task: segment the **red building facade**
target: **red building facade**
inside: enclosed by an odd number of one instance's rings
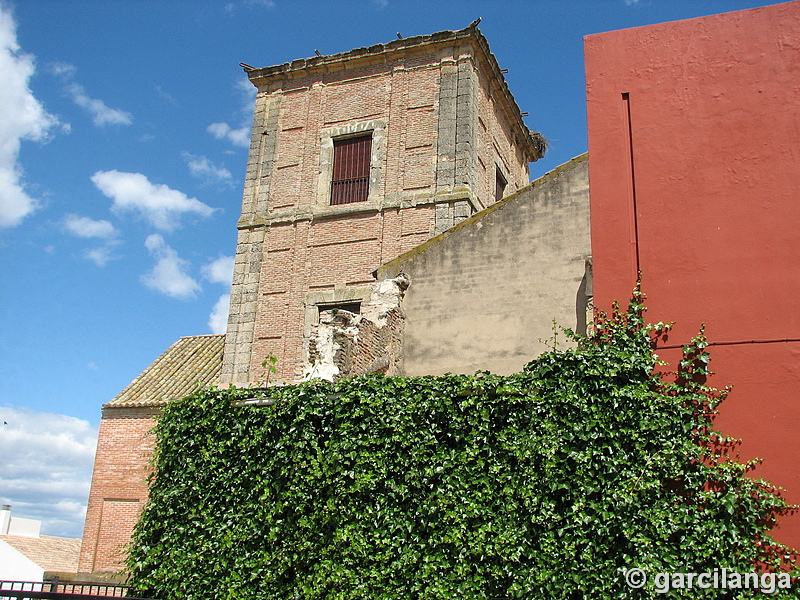
[[[754,474],[785,488],[788,501],[800,504],[800,200],[800,1],[773,6],[587,36],[585,43],[595,305],[608,310],[613,300],[627,301],[640,269],[651,321],[676,321],[670,342],[687,342],[705,322],[715,374],[708,383],[717,387],[734,386],[715,424],[724,434],[742,438],[741,459],[764,458]],[[800,549],[800,514],[783,519],[775,537]],[[674,361],[677,350],[663,350],[660,355]]]

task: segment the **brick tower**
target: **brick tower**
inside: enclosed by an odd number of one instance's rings
[[[299,381],[308,365],[308,341],[312,328],[325,308],[340,307],[356,311],[369,296],[372,273],[381,264],[414,247],[528,183],[528,163],[539,159],[544,149],[542,137],[528,130],[483,35],[474,25],[465,29],[395,40],[390,43],[258,69],[244,68],[258,90],[239,230],[230,312],[220,382],[241,385],[264,380],[262,361],[269,355],[277,357],[278,381]]]

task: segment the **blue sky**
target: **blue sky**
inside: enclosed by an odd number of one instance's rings
[[[587,150],[582,35],[771,4],[754,0],[524,0],[491,1],[333,0],[324,1],[262,0],[195,1],[119,0],[0,0],[0,343],[0,418],[7,423],[0,432],[0,502],[13,504],[16,516],[43,519],[43,533],[80,537],[100,409],[180,336],[223,331],[255,91],[238,65],[241,61],[259,68],[321,53],[330,54],[410,36],[466,27],[476,17],[502,68],[529,127],[542,132],[550,142],[549,154],[530,168],[534,178]]]

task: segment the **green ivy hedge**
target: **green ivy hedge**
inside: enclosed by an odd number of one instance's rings
[[[730,443],[710,431],[710,418],[721,395],[702,384],[708,361],[701,337],[687,347],[680,374],[671,384],[655,374],[652,340],[666,327],[644,325],[640,294],[628,311],[600,317],[595,333],[576,348],[556,349],[534,360],[520,374],[399,378],[364,376],[329,384],[318,381],[264,390],[208,390],[169,404],[156,428],[158,443],[149,503],[137,527],[129,561],[132,584],[150,597],[197,599],[468,599],[515,598],[602,599],[662,597],[652,580],[658,572],[752,572],[756,563],[777,566],[786,551],[765,534],[786,505],[768,484],[744,476],[749,467],[730,460],[725,449]],[[683,591],[691,598],[750,598],[753,590],[696,589]],[[625,569],[642,568],[651,578],[641,590],[628,587]],[[278,400],[267,406],[231,406],[254,395]],[[781,589],[777,597],[795,597]]]

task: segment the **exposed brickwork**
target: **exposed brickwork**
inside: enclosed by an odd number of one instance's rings
[[[124,549],[147,496],[147,480],[154,441],[149,433],[154,425],[157,411],[170,400],[192,393],[199,387],[218,384],[224,340],[220,334],[181,337],[121,392],[104,407],[99,433],[79,566],[80,573],[100,573],[117,572],[122,568],[125,555]]]
[[[329,328],[333,347],[332,361],[338,373],[333,376],[334,380],[344,377],[349,377],[371,373],[379,373],[387,375],[401,375],[402,335],[404,318],[400,309],[396,307],[385,314],[385,324],[381,326],[361,316],[342,310],[330,315],[314,328],[314,334],[318,335],[321,328]],[[308,351],[310,363],[315,364],[323,360],[323,350],[317,346],[317,337],[312,335]]]
[[[82,573],[119,571],[123,566],[125,554],[124,548],[130,541],[132,529],[147,497],[147,479],[149,475],[154,440],[150,432],[155,424],[155,408],[105,408],[101,421],[94,469],[78,569]]]
[[[308,363],[305,374],[312,377],[321,377],[332,381],[344,377],[350,377],[370,373],[380,373],[388,375],[403,375],[403,337],[405,317],[401,307],[401,300],[408,286],[408,279],[402,274],[397,277],[374,283],[369,287],[370,295],[362,305],[360,315],[346,310],[327,311],[320,315],[319,322],[311,327],[308,346]]]
[[[248,384],[263,378],[260,365],[268,354],[278,357],[278,380],[295,381],[302,377],[307,364],[309,339],[315,320],[312,298],[320,299],[319,293],[341,294],[344,289],[364,287],[374,280],[371,274],[381,264],[427,240],[494,202],[495,179],[498,168],[508,182],[508,194],[528,183],[528,163],[540,155],[482,35],[475,28],[407,39],[329,57],[319,57],[249,72],[250,78],[258,91],[243,205],[222,377],[223,383]],[[370,132],[373,137],[368,201],[330,207],[330,177],[335,137]]]

